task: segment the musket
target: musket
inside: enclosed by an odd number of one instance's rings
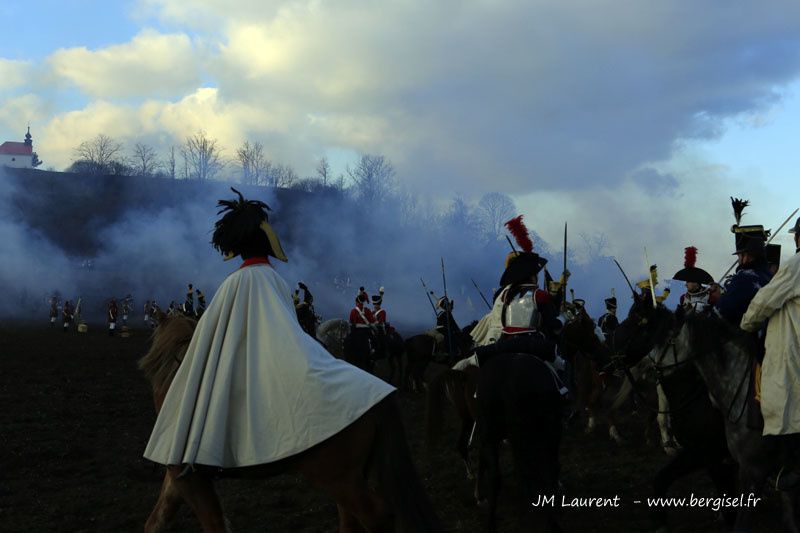
[[[646,267],[648,270],[648,278],[650,281],[650,288],[653,305],[653,308],[656,309],[657,305],[655,291],[655,281],[652,269],[651,270],[647,254],[646,247],[644,247],[644,256]]]
[[[435,306],[431,298],[430,293],[433,291],[429,291],[422,277],[420,277],[420,280],[425,291],[426,295],[433,310],[435,315],[437,315]]]
[[[479,293],[482,299],[489,309],[491,310],[492,308],[488,301],[485,297],[475,281],[471,277],[471,280],[476,289]]]
[[[796,208],[786,219],[775,232],[774,231],[766,242],[768,245],[772,240],[800,209],[800,208]],[[725,272],[719,279],[718,284],[721,284],[724,279],[733,268],[738,264],[738,258]]]
[[[636,292],[633,287],[626,274],[618,261],[614,258],[612,258],[612,259],[622,274],[634,296],[636,296]]]
[[[562,305],[561,304],[562,310],[566,309],[566,299],[568,278],[567,273],[567,222],[565,222],[564,237],[563,267],[563,284],[561,288],[563,292]]]
[[[448,353],[452,356],[453,352],[452,347],[452,337],[450,328],[451,328],[450,320],[452,316],[452,311],[447,291],[446,282],[445,267],[443,257],[441,257],[441,264],[443,283],[444,300],[445,304],[445,317],[448,342]]]

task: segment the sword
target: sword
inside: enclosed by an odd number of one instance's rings
[[[567,273],[567,222],[565,222],[564,235],[564,241],[563,264],[563,275],[564,280],[562,288],[562,310],[566,310],[566,299],[568,278]]]
[[[443,257],[441,257],[441,266],[443,282],[443,287],[445,307],[445,317],[448,340],[448,353],[452,357],[453,352],[452,347],[452,340],[450,319],[452,316],[452,312],[446,286],[446,282],[445,267]]]
[[[620,264],[616,259],[612,257],[612,259],[622,274],[634,296],[636,296],[636,292],[633,287],[626,274]]]
[[[435,315],[437,315],[435,306],[431,298],[430,293],[433,291],[429,291],[422,277],[420,277],[420,280],[425,291],[426,295],[433,310]]]
[[[800,208],[796,208],[786,219],[775,232],[774,231],[768,240],[767,240],[766,244],[769,244],[773,239],[788,222],[793,218]],[[729,273],[738,263],[738,258],[725,272],[719,279],[718,284],[721,284],[724,279]]]
[[[474,279],[471,279],[472,282],[476,289],[479,293],[482,299],[487,306],[491,311],[492,307],[487,300],[478,286]]]
[[[651,295],[653,303],[653,308],[656,309],[657,305],[655,291],[655,282],[652,270],[650,267],[650,265],[647,254],[646,247],[644,247],[644,258],[646,263],[646,267],[648,270],[648,275],[650,282],[650,287]]]

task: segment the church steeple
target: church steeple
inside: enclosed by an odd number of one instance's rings
[[[30,133],[30,127],[28,124],[27,132],[25,136],[25,139],[24,144],[27,146],[32,146],[32,137]]]

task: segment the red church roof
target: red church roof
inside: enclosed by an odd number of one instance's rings
[[[13,155],[32,155],[32,146],[27,145],[23,142],[5,141],[0,147],[0,154]]]

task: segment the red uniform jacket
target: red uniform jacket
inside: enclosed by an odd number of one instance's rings
[[[367,326],[375,322],[375,318],[372,312],[369,308],[364,308],[363,304],[358,304],[350,311],[349,322],[354,325],[358,325]]]

